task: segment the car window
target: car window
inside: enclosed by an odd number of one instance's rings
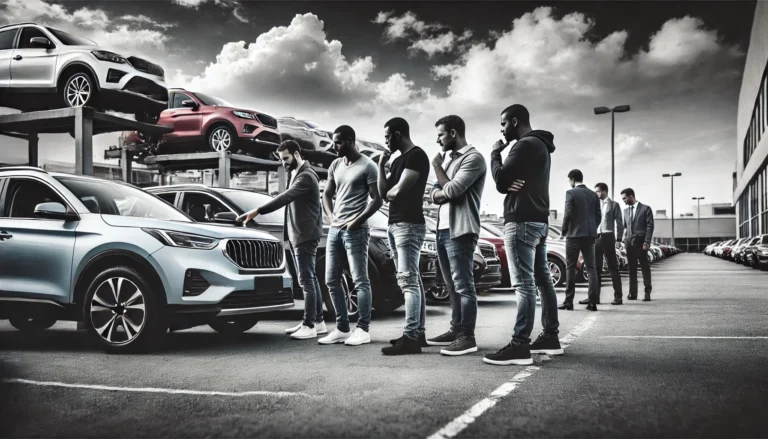
[[[8,30],[0,31],[0,50],[8,50],[12,49],[15,37],[17,33],[18,29],[12,29]]]
[[[9,185],[5,201],[4,212],[6,212],[8,217],[15,218],[35,218],[34,211],[35,207],[40,203],[55,202],[67,205],[60,196],[49,186],[41,182],[31,179],[13,178],[9,180]]]
[[[181,93],[175,93],[173,98],[172,107],[170,108],[183,108],[182,104],[183,104],[184,101],[189,100],[193,100],[191,97],[185,94]]]
[[[176,194],[175,192],[171,192],[169,193],[156,193],[155,195],[172,205],[175,205]]]
[[[39,48],[32,45],[30,41],[33,38],[38,37],[42,37],[51,40],[42,31],[35,27],[26,27],[22,29],[21,37],[19,43],[19,49],[24,49]],[[40,48],[41,50],[45,49]]]
[[[768,235],[764,235],[762,238],[761,244],[768,244]]]
[[[300,125],[290,119],[278,119],[279,125],[293,127],[299,127]]]
[[[213,222],[216,214],[223,212],[232,212],[229,208],[215,198],[207,194],[191,192],[185,192],[182,204],[182,210],[196,221],[201,222]]]
[[[232,104],[222,99],[201,93],[195,92],[198,99],[205,105],[212,105],[228,107],[233,107]]]
[[[268,195],[251,191],[239,190],[226,190],[221,192],[223,196],[236,205],[241,211],[246,212],[263,205],[271,201],[272,197]],[[265,214],[259,214],[254,220],[260,224],[284,224],[285,209],[281,208],[275,211]]]

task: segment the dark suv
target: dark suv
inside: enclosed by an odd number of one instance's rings
[[[214,188],[201,185],[172,185],[147,188],[145,190],[167,201],[183,211],[199,222],[213,222],[225,225],[239,226],[235,221],[236,217],[254,208],[265,204],[273,198],[267,194],[242,189]],[[372,287],[374,309],[381,312],[391,312],[404,304],[404,297],[397,283],[395,266],[391,257],[387,236],[388,218],[385,210],[381,210],[372,216],[368,222],[370,227],[369,260],[368,269]],[[422,249],[420,263],[420,271],[424,288],[429,291],[436,283],[436,258],[435,235],[428,234]],[[280,209],[269,214],[258,216],[246,226],[267,232],[283,241],[284,210]],[[333,309],[325,282],[325,255],[326,241],[329,225],[328,218],[324,216],[324,233],[319,246],[316,269],[326,307],[329,311]],[[348,309],[351,317],[357,316],[357,297],[349,271],[345,267],[342,285],[346,293]],[[294,297],[303,298],[303,293],[297,282],[296,272],[292,257],[288,257],[289,268],[294,280]],[[290,251],[287,245],[286,252]]]

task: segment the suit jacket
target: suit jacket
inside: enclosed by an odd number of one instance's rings
[[[600,199],[594,192],[582,184],[575,187],[566,192],[565,212],[563,217],[562,226],[562,234],[568,238],[587,237],[596,237],[598,227],[602,218]]]
[[[285,239],[290,241],[294,246],[310,240],[320,239],[322,235],[322,209],[320,200],[319,177],[306,161],[303,166],[298,169],[289,189],[261,207],[259,213],[270,213],[286,205],[284,234]]]
[[[624,223],[625,225],[623,241],[628,245],[634,244],[639,247],[644,243],[650,244],[653,238],[654,222],[652,210],[649,206],[637,202],[634,206],[634,218],[631,224],[629,219],[630,211],[628,206],[624,211]],[[641,237],[643,242],[638,242]]]

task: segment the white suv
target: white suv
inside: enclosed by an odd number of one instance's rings
[[[34,111],[54,108],[88,106],[103,110],[111,110],[135,115],[138,120],[151,120],[167,107],[168,92],[164,82],[164,71],[160,66],[133,56],[125,57],[99,47],[95,42],[71,35],[56,29],[31,23],[24,23],[0,27],[0,105],[25,111]]]

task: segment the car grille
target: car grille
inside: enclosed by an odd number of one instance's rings
[[[279,134],[268,131],[263,131],[255,137],[258,140],[278,144],[278,146],[281,142],[281,138]]]
[[[276,119],[268,115],[264,114],[256,114],[257,117],[260,122],[265,126],[277,129],[278,125],[278,124]]]
[[[246,269],[261,269],[278,268],[283,264],[284,256],[284,250],[281,243],[258,240],[229,240],[226,245],[226,254],[240,267]]]
[[[259,291],[253,290],[235,291],[224,298],[218,305],[223,309],[236,309],[245,308],[264,307],[292,303],[293,299],[291,289],[287,288],[280,291]]]
[[[483,245],[479,245],[480,251],[483,258],[495,258],[496,256],[494,249],[495,250],[493,246]]]
[[[164,70],[160,66],[140,58],[134,57],[130,57],[126,60],[137,70],[154,75],[160,77],[164,77]]]

